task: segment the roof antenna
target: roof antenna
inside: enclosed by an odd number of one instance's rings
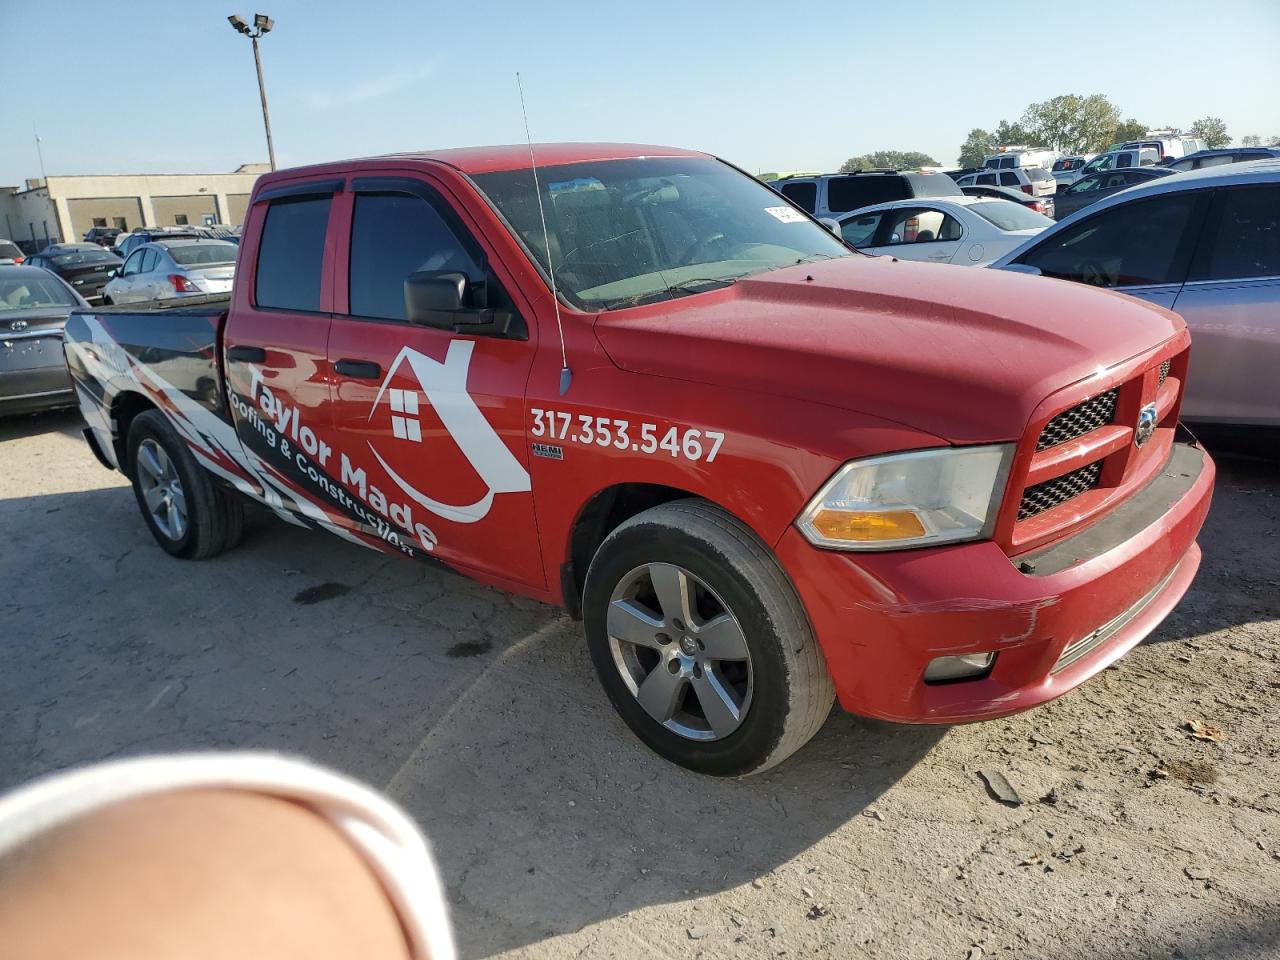
[[[571,383],[572,374],[567,361],[567,353],[563,330],[548,229],[538,176],[532,141],[530,133],[520,74],[517,70],[516,76],[528,146],[540,218],[544,239],[555,316],[562,358],[562,367],[560,377],[559,392],[561,396],[565,395]]]

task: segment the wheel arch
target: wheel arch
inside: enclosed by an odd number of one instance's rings
[[[116,395],[111,401],[110,416],[113,430],[112,435],[113,448],[122,473],[128,473],[128,435],[133,420],[144,411],[159,409],[149,397],[135,390],[127,390]]]
[[[581,619],[581,605],[587,570],[599,546],[612,531],[631,517],[659,504],[682,499],[699,499],[720,507],[746,524],[746,520],[726,506],[697,491],[667,484],[636,482],[622,482],[605,487],[595,492],[579,509],[570,528],[566,549],[560,568],[560,584],[565,608],[573,619]]]

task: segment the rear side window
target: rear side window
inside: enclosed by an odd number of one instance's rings
[[[157,267],[159,262],[159,257],[157,253],[154,249],[147,249],[141,253],[142,255],[138,272],[145,273],[153,272]]]
[[[1189,279],[1196,280],[1225,280],[1280,276],[1280,185],[1267,185],[1226,190],[1220,192],[1221,212],[1215,234],[1206,240],[1198,254]]]
[[[783,195],[811,214],[816,210],[817,200],[817,183],[811,182],[784,183],[779,190]]]
[[[1039,268],[1044,275],[1104,287],[1114,287],[1181,282],[1182,267],[1177,263],[1180,243],[1196,201],[1196,193],[1186,192],[1179,194],[1116,206],[1092,216],[1073,228],[1057,234],[1022,257],[1018,262]]]
[[[977,177],[977,183],[981,185],[990,185],[992,186],[996,185],[995,174],[982,174]]]
[[[904,178],[899,176],[871,174],[862,176],[834,177],[827,181],[828,197],[827,207],[834,212],[846,212],[868,206],[910,197]]]
[[[356,316],[395,320],[405,320],[404,282],[413,272],[461,272],[474,282],[481,278],[481,271],[451,228],[431,205],[420,197],[397,193],[362,193],[356,197],[352,227],[349,282],[349,312]]]
[[[1015,174],[1008,172],[1002,172],[1000,175],[1000,185],[1010,187],[1016,187],[1020,186],[1020,182],[1018,178]]]
[[[262,307],[314,312],[320,310],[323,254],[331,196],[281,199],[271,202],[264,224],[258,254],[255,282],[255,304]]]

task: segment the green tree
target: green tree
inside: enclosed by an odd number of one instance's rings
[[[882,150],[848,159],[841,165],[839,173],[849,173],[860,169],[887,168],[901,170],[909,170],[927,166],[937,166],[938,162],[926,153],[915,151]]]
[[[1142,139],[1149,128],[1144,124],[1140,123],[1134,118],[1128,118],[1118,124],[1112,135],[1112,142],[1119,143]]]
[[[1205,117],[1194,122],[1190,128],[1190,134],[1205,141],[1207,147],[1213,149],[1224,147],[1231,143],[1231,138],[1228,134],[1225,123],[1219,117]]]
[[[996,146],[1005,145],[1025,145],[1032,146],[1041,145],[1035,131],[1025,127],[1019,122],[1010,123],[1002,119],[997,126],[994,135]]]
[[[1241,138],[1241,145],[1247,147],[1255,147],[1262,146],[1262,137],[1255,135],[1248,135]]]
[[[960,149],[958,161],[959,165],[964,168],[981,166],[985,157],[994,153],[998,143],[994,134],[980,128],[973,128]]]
[[[1028,107],[1020,122],[1039,142],[1064,152],[1073,153],[1100,152],[1112,143],[1112,137],[1120,122],[1119,109],[1100,93],[1087,96],[1061,95],[1040,103],[1034,103]]]

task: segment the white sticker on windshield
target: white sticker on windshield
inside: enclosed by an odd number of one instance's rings
[[[766,207],[765,212],[770,214],[780,221],[785,223],[792,222],[804,222],[808,219],[799,211],[791,207],[786,206]]]

